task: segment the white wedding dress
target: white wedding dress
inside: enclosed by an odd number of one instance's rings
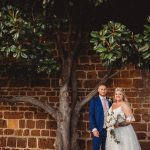
[[[106,145],[106,150],[141,150],[141,148],[136,135],[134,130],[132,126],[133,125],[127,125],[129,126],[119,127],[114,129],[115,131],[115,132],[117,139],[121,142],[117,144],[111,136],[109,131],[107,132]],[[124,118],[125,118],[125,115],[121,107],[119,107],[113,110],[113,111],[116,116],[119,114]],[[112,107],[108,110],[112,112]]]

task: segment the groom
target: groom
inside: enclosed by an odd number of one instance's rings
[[[93,150],[100,150],[100,146],[101,148],[101,150],[105,150],[106,134],[106,126],[105,124],[106,114],[108,110],[111,105],[111,102],[109,102],[107,97],[106,96],[107,92],[107,88],[105,84],[100,84],[98,88],[98,90],[99,96],[95,97],[92,98],[90,104],[89,114],[90,120],[90,130],[92,131],[93,137]]]

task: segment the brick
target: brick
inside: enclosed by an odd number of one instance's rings
[[[19,95],[22,96],[26,96],[27,95],[26,92],[20,91]]]
[[[19,109],[16,107],[11,107],[10,110],[13,111],[17,111]]]
[[[36,92],[32,91],[28,91],[27,94],[27,96],[36,96]]]
[[[100,63],[100,58],[95,56],[93,57],[91,57],[91,63]]]
[[[83,80],[77,80],[77,85],[81,88],[83,88]]]
[[[146,133],[147,129],[147,124],[141,123],[134,123],[132,124],[136,132],[137,131],[145,131]]]
[[[8,95],[14,96],[18,96],[18,92],[13,91],[8,93],[10,94]]]
[[[129,78],[129,71],[128,70],[124,70],[120,72],[120,77],[123,78]]]
[[[55,97],[49,96],[49,102],[59,102],[59,97]]]
[[[148,142],[144,141],[146,142],[140,142],[141,148],[143,150],[149,150],[150,146],[150,142]]]
[[[79,91],[78,93],[78,97],[79,96],[85,97],[86,96],[86,92],[83,92]]]
[[[27,111],[30,109],[28,107],[20,106],[22,107],[18,107],[19,111],[24,111],[22,112]]]
[[[13,135],[14,134],[14,130],[12,129],[5,129],[4,132],[5,135]]]
[[[90,138],[90,136],[91,136],[89,132],[84,132],[83,130],[82,134],[82,138],[87,139],[85,138]]]
[[[15,130],[15,135],[18,136],[22,136],[23,134],[23,130],[19,129],[17,130]]]
[[[84,83],[84,88],[94,88],[98,83],[98,81],[96,80],[85,80]]]
[[[83,121],[89,121],[89,113],[85,113],[87,114],[84,114],[83,119]]]
[[[4,112],[4,118],[7,119],[22,119],[23,117],[23,113],[21,112]]]
[[[56,96],[57,95],[56,92],[52,91],[50,92],[46,92],[46,96]]]
[[[141,116],[136,114],[134,114],[135,120],[137,122],[141,122]]]
[[[95,68],[96,70],[100,71],[104,72],[102,71],[106,71],[106,68],[101,64],[99,63],[94,65],[97,66]]]
[[[92,150],[93,148],[92,142],[93,141],[89,140],[87,142],[87,150]]]
[[[143,86],[143,79],[133,79],[133,86],[137,88],[142,88]]]
[[[17,147],[22,148],[26,148],[27,146],[27,139],[23,138],[18,138],[17,141]]]
[[[0,147],[6,147],[6,138],[4,137],[0,137]]]
[[[57,128],[56,123],[56,121],[47,121],[46,124],[46,129],[56,129]]]
[[[59,80],[57,79],[52,79],[51,82],[51,86],[54,87],[58,88],[59,86]]]
[[[41,138],[43,139],[40,138],[38,142],[38,147],[42,149],[54,149],[54,145],[53,147],[54,143],[54,139],[50,139],[50,138],[45,139]]]
[[[47,102],[48,101],[48,97],[44,96],[40,96],[40,99],[38,99],[42,102]]]
[[[150,104],[143,104],[141,105],[145,108],[150,108]]]
[[[133,85],[132,79],[125,79],[127,80],[122,79],[116,80],[115,78],[114,82],[114,86],[117,87],[130,87],[130,89]]]
[[[78,125],[78,129],[81,130],[85,130],[86,128],[86,122],[81,122],[79,121]]]
[[[95,70],[95,65],[94,64],[88,65],[90,64],[85,64],[83,67],[83,68],[85,71],[90,70],[88,71],[92,70]]]
[[[29,107],[29,111],[31,111],[36,112],[37,110],[37,108],[35,107]]]
[[[138,138],[138,140],[145,140],[146,138],[146,133],[136,133],[136,134]]]
[[[0,123],[0,128],[6,128],[7,127],[7,123],[6,120],[2,120],[1,118]]]
[[[31,136],[40,136],[40,130],[32,130],[31,132]]]
[[[38,96],[45,95],[45,92],[43,91],[38,91],[37,94]]]
[[[125,92],[128,97],[137,97],[138,93],[136,92],[127,92],[129,91]]]
[[[46,79],[38,79],[40,80],[35,80],[33,81],[32,79],[31,84],[32,87],[43,85],[45,87],[49,87],[50,85],[50,80]]]
[[[50,131],[50,137],[56,137],[56,131]]]
[[[9,82],[9,86],[12,87],[21,87],[28,86],[29,85],[27,80],[23,79],[18,79],[20,80],[15,79],[17,80],[10,80]]]
[[[25,128],[25,120],[19,120],[19,128]]]
[[[142,116],[142,120],[144,120],[146,122],[150,122],[150,114],[145,114]]]
[[[141,108],[142,107],[141,104],[137,103],[133,103],[132,106],[132,108]]]
[[[42,130],[41,132],[41,136],[49,136],[50,132],[49,134],[49,130]]]
[[[30,133],[29,129],[25,129],[24,131],[23,129],[23,136],[29,136],[30,134]]]
[[[135,109],[134,112],[136,114],[148,114],[148,109],[142,109],[138,108],[140,109]]]
[[[45,127],[45,120],[38,120],[40,121],[36,121],[36,128],[39,129],[44,129]]]
[[[86,63],[88,64],[90,61],[89,56],[81,56],[80,59],[80,63],[83,63],[81,64]]]
[[[97,78],[97,73],[93,71],[92,72],[88,72],[87,75],[88,80],[89,79],[93,79]]]
[[[16,147],[17,145],[16,146],[17,142],[17,139],[13,137],[8,137],[7,142],[7,146],[10,147]]]
[[[133,78],[137,77],[141,77],[141,71],[139,70],[130,70],[130,77]]]
[[[28,141],[28,147],[31,148],[36,148],[37,146],[37,142],[36,138],[29,138]]]
[[[107,73],[107,71],[98,71],[98,78],[102,79]]]
[[[26,123],[26,128],[30,128],[30,129],[35,127],[35,121],[33,120],[27,120]]]
[[[0,111],[0,119],[2,119],[3,115],[2,111],[1,113]]]
[[[9,107],[3,106],[5,107],[0,107],[0,110],[3,111],[7,111],[8,110],[9,112],[10,108],[11,107]]]
[[[28,119],[33,119],[33,112],[25,112],[25,118]]]
[[[150,132],[150,122],[148,125],[148,132]]]
[[[0,135],[3,135],[3,129],[0,129]]]
[[[77,71],[76,73],[77,79],[86,79],[86,72],[82,71]]]
[[[41,113],[37,112],[34,116],[35,119],[46,119],[48,115],[49,114],[42,112],[44,113]]]
[[[78,145],[80,150],[84,150],[86,147],[86,141],[81,139],[80,139],[76,142],[78,142]]]
[[[18,129],[19,127],[19,120],[17,119],[9,119],[7,120],[8,124],[7,122],[8,126],[8,128],[13,129]]]

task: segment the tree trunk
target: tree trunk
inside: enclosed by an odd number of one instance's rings
[[[57,118],[57,142],[56,146],[58,150],[70,150],[70,126],[71,110],[69,105],[70,101],[69,96],[69,83],[71,74],[71,70],[72,62],[70,57],[66,58],[68,59],[63,60],[62,74],[61,77],[60,86],[59,105],[59,112],[61,113],[61,117]]]

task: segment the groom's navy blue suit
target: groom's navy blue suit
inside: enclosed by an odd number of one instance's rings
[[[104,112],[103,108],[102,103],[99,96],[92,98],[91,102],[90,103],[89,118],[90,116],[90,129],[91,131],[95,128],[99,131],[100,135],[101,136],[97,137],[93,136],[93,150],[100,150],[100,146],[102,143],[102,150],[105,150],[106,134],[106,129],[103,128],[104,122]],[[108,101],[108,99],[106,98],[108,102],[109,107],[110,107],[112,103]]]

